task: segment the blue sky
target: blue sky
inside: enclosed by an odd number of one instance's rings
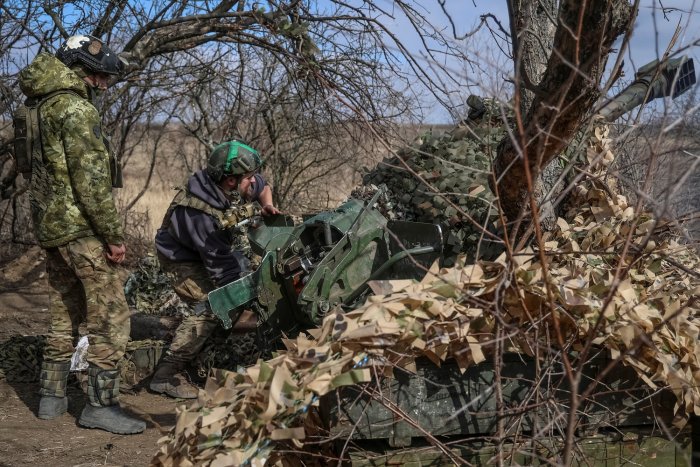
[[[700,39],[700,0],[642,0],[629,49],[625,54],[625,82],[632,81],[636,69],[663,54],[677,26],[681,27],[681,35],[672,50],[687,49],[682,53],[694,57],[696,68],[700,68],[700,47],[691,45]],[[449,101],[457,105],[471,93],[501,96],[506,92],[503,83],[512,70],[512,65],[498,48],[490,35],[481,32],[466,40],[454,40],[477,65],[465,65],[463,61],[449,60],[444,62],[452,73],[459,74],[460,84],[455,86]],[[444,33],[452,37],[452,27],[447,15],[452,16],[458,37],[472,30],[478,24],[481,15],[488,13],[494,15],[507,29],[508,23],[506,0],[445,0],[445,14],[437,0],[422,0],[423,13],[433,25],[444,29]],[[412,50],[420,51],[422,45],[411,29],[406,18],[399,15],[389,21],[390,27]],[[450,121],[448,113],[438,105],[426,98],[425,103],[431,106],[425,117],[428,122]],[[391,10],[392,0],[380,0],[379,4]],[[661,4],[667,9],[666,16],[661,9]],[[609,62],[614,63],[614,56]]]
[[[642,0],[630,47],[631,56],[636,65],[640,65],[650,61],[663,53],[678,23],[684,31],[677,46],[686,45],[700,38],[700,2],[693,0],[665,0],[661,2],[657,0]],[[486,13],[492,13],[507,25],[507,9],[505,0],[475,0],[476,7],[468,0],[446,0],[448,12],[461,10],[463,14],[469,10],[473,10],[473,17],[478,20],[479,15]],[[465,21],[462,33],[473,27],[477,21]],[[668,9],[674,10],[667,12],[666,19],[661,10],[661,4]],[[440,8],[436,0],[430,0],[435,3],[435,7]]]

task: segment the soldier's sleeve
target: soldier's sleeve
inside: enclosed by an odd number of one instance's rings
[[[109,155],[103,141],[99,113],[89,102],[75,99],[71,109],[65,113],[62,133],[67,165],[76,201],[82,208],[96,235],[109,244],[120,244],[124,242],[122,226],[113,198],[109,160]]]
[[[251,200],[258,201],[261,194],[264,189],[268,185],[265,179],[261,174],[258,173],[254,175],[255,182],[253,185],[253,189],[251,195]]]

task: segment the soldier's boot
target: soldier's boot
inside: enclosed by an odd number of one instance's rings
[[[170,396],[174,398],[189,399],[195,399],[198,395],[198,388],[192,384],[182,372],[183,365],[165,360],[159,364],[157,369],[152,378],[149,386],[152,391]]]
[[[85,406],[78,421],[81,426],[89,428],[96,428],[117,434],[134,434],[143,432],[146,427],[146,421],[127,415],[118,404],[119,386],[119,375],[118,370],[106,370],[91,366],[88,369],[88,401]]]
[[[70,368],[70,362],[57,362],[43,361],[41,366],[40,387],[39,393],[41,397],[37,414],[38,418],[48,420],[56,418],[63,414],[67,411],[68,401],[66,394],[67,384]]]

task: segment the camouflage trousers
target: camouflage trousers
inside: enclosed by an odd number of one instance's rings
[[[124,353],[130,332],[130,313],[124,294],[122,282],[115,267],[107,261],[104,255],[104,244],[95,237],[84,237],[59,247],[46,249],[49,290],[49,303],[50,325],[43,357],[45,361],[61,362],[70,360],[78,334],[80,323],[86,323],[89,345],[87,359],[89,364],[104,369],[114,369]]]
[[[181,367],[192,361],[201,350],[219,324],[219,320],[207,309],[200,313],[191,314],[185,317],[176,330],[172,342],[163,360]],[[204,266],[201,262],[174,262],[159,253],[158,258],[163,272],[167,275],[172,286],[178,296],[192,308],[203,306],[207,301],[207,293],[216,288]]]

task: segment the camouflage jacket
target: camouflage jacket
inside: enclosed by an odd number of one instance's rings
[[[73,93],[60,93],[50,98],[41,106],[39,117],[43,150],[43,160],[33,162],[30,186],[30,196],[34,226],[39,244],[45,248],[56,247],[85,236],[95,236],[110,244],[123,244],[123,232],[112,194],[112,182],[110,168],[110,156],[103,140],[100,115],[90,100],[88,87],[80,77],[52,55],[40,53],[32,63],[20,72],[19,82],[21,90],[28,97],[39,97],[58,90],[69,90]]]

